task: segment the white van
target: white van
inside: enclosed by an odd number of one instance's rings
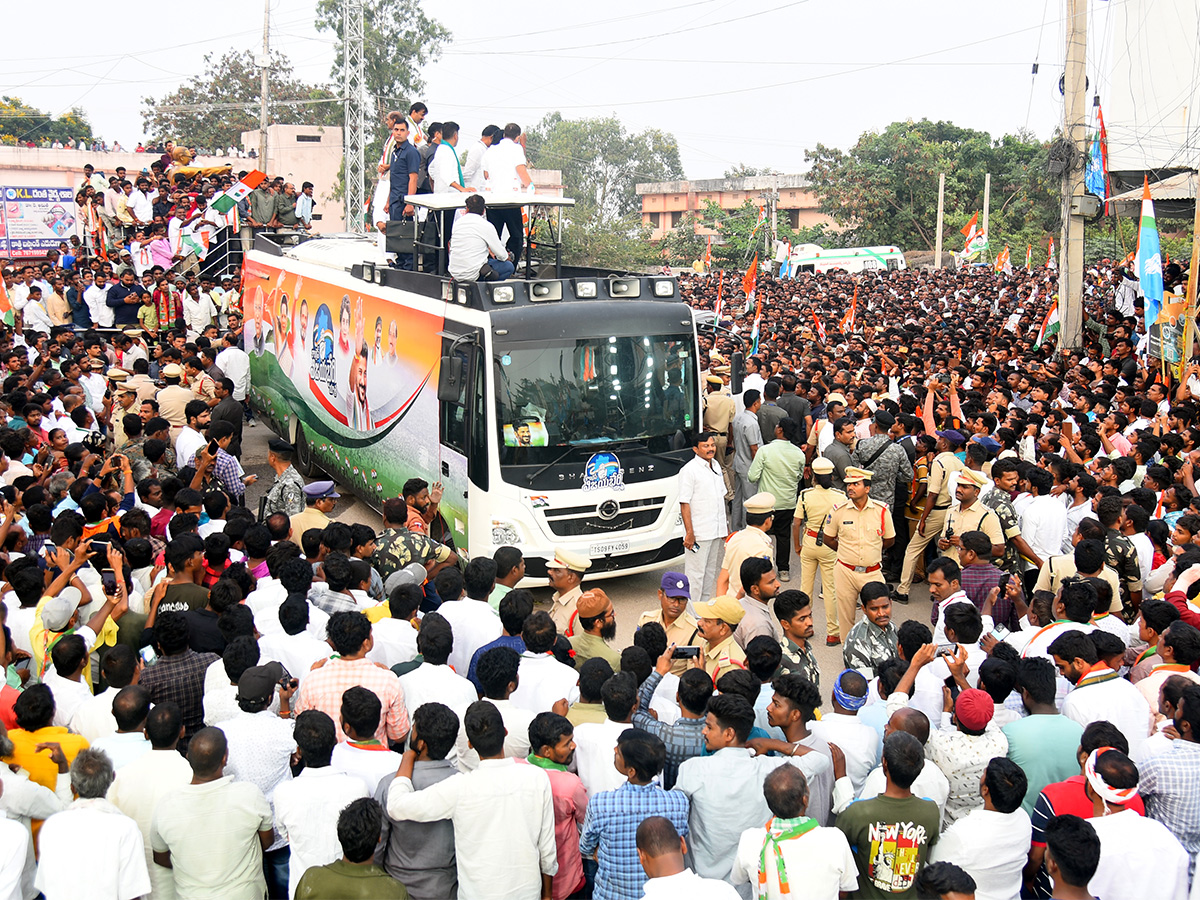
[[[814,244],[802,244],[794,247],[790,259],[790,271],[792,275],[803,272],[823,273],[833,269],[842,269],[852,274],[868,270],[892,270],[908,268],[903,253],[896,246],[882,246],[836,249],[826,249]]]

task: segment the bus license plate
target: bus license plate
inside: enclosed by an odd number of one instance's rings
[[[589,555],[593,557],[604,556],[627,551],[629,547],[628,541],[614,541],[594,544],[589,547]]]

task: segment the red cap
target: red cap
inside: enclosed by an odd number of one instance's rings
[[[964,727],[973,731],[983,731],[994,715],[994,703],[990,695],[981,689],[967,689],[959,694],[955,706],[955,712],[958,722]]]

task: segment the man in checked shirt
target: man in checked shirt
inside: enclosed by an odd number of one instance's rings
[[[365,658],[372,648],[371,623],[364,613],[347,611],[332,614],[326,628],[327,637],[336,654],[304,677],[294,708],[297,714],[309,709],[319,709],[329,715],[338,724],[338,741],[348,740],[340,726],[342,695],[351,687],[362,686],[376,694],[382,705],[382,715],[374,737],[382,743],[400,746],[408,733],[410,724],[403,691],[397,675]]]

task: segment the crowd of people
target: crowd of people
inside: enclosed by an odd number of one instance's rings
[[[338,521],[336,485],[299,476],[290,443],[272,438],[266,460],[275,476],[257,512],[246,508],[242,442],[249,371],[235,286],[184,282],[177,306],[171,276],[69,251],[43,265],[3,270],[15,321],[0,329],[0,499],[4,683],[0,690],[0,897],[329,898],[835,898],[1189,897],[1200,838],[1200,507],[1192,472],[1200,447],[1200,364],[1188,362],[1179,377],[1145,356],[1140,302],[1119,268],[1089,270],[1083,347],[1062,354],[1036,333],[1057,290],[1054,270],[892,271],[757,279],[762,319],[724,299],[715,340],[702,338],[703,425],[677,478],[685,564],[663,574],[620,647],[617,610],[585,556],[560,548],[546,564],[553,593],[548,607],[522,586],[526,560],[515,546],[469,559],[444,536],[441,485],[414,478],[383,505],[383,531]],[[682,293],[698,310],[716,307],[721,277],[685,278]],[[822,668],[816,653],[818,607],[842,665]],[[918,614],[896,627],[897,603]]]
[[[233,205],[213,203],[249,174],[246,169],[234,173],[230,166],[194,166],[196,151],[169,141],[162,155],[131,177],[124,166],[118,166],[107,176],[88,163],[75,189],[77,235],[72,236],[67,248],[71,253],[108,260],[129,252],[138,279],[147,272],[196,271],[221,231],[228,226],[230,235],[239,237],[242,254],[251,249],[255,235],[265,232],[311,230],[315,205],[314,184],[306,181],[298,187],[281,176],[266,178]],[[241,258],[240,254],[230,259],[230,274]]]
[[[139,141],[132,149],[127,149],[118,141],[109,142],[101,138],[89,138],[83,135],[77,140],[72,135],[66,138],[45,136],[38,140],[31,139],[17,142],[17,146],[33,149],[61,149],[110,153],[165,153],[171,141]],[[245,149],[231,143],[228,147],[212,146],[198,146],[194,148],[195,155],[234,158],[257,158],[257,151],[253,148]]]

